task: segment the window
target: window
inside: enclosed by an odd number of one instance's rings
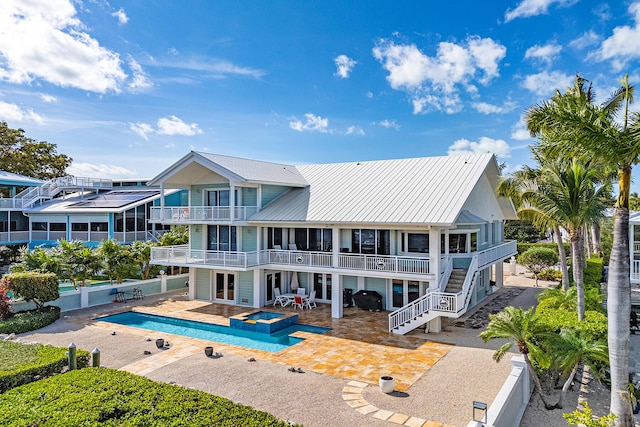
[[[357,229],[352,229],[352,247],[354,253],[371,254],[377,254],[386,255],[390,254],[390,230]]]
[[[210,225],[208,228],[208,249],[216,251],[237,251],[236,236],[236,226],[226,226]]]
[[[72,227],[71,230],[73,231],[77,231],[84,232],[88,231],[88,223],[72,223],[71,226]]]
[[[45,222],[33,222],[32,225],[32,230],[35,231],[47,231],[47,223]]]
[[[477,242],[478,232],[470,232],[468,233],[451,233],[449,236],[449,253],[453,254],[460,253],[477,252]],[[445,244],[445,235],[441,235],[441,250],[444,254]],[[467,248],[467,242],[469,242],[469,248]]]
[[[49,226],[50,231],[66,231],[66,223],[50,223]]]
[[[108,231],[108,223],[106,222],[92,222],[90,226],[91,227],[91,231],[98,232],[104,232]]]
[[[267,249],[273,249],[275,244],[282,248],[282,243],[283,229],[281,228],[269,227],[267,230]]]
[[[406,247],[406,252],[413,253],[429,253],[429,234],[407,233],[402,233],[403,240],[402,245],[403,249]],[[406,235],[406,246],[404,240]]]

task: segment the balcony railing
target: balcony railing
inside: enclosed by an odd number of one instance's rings
[[[379,255],[349,254],[340,254],[338,268],[357,270],[385,272],[420,274],[429,274],[429,258],[419,258]]]
[[[13,231],[9,232],[0,232],[0,242],[20,242],[29,241],[29,231]]]
[[[257,252],[231,252],[190,249],[186,246],[172,246],[151,248],[151,262],[155,264],[168,265],[200,265],[241,268],[247,268],[257,266],[259,257]]]
[[[151,207],[150,220],[154,222],[177,223],[201,223],[227,221],[234,221],[232,220],[242,221],[246,220],[257,212],[258,208],[255,206],[241,206],[237,207],[221,206],[192,206],[186,207]]]
[[[276,250],[266,250],[260,252],[260,260],[261,264],[270,264],[289,265],[313,267],[333,267],[332,253],[328,252],[314,252],[298,251]]]
[[[488,266],[498,261],[517,254],[517,242],[514,240],[510,240],[501,244],[484,250],[477,253],[478,259],[478,269],[483,269]]]

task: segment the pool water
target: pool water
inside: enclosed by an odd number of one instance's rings
[[[189,320],[172,318],[163,316],[133,312],[130,311],[98,318],[96,320],[172,334],[207,340],[275,353],[283,350],[304,340],[303,339],[289,336],[290,334],[300,331],[321,334],[327,333],[331,329],[309,325],[296,324],[272,334],[268,334],[231,328],[219,325]]]
[[[66,292],[76,290],[71,282],[59,282],[59,292]],[[86,283],[84,287],[95,287],[102,286],[111,285],[110,280],[105,281],[91,282]],[[132,279],[124,279],[122,284],[135,282],[138,280]],[[76,285],[78,289],[81,287],[79,280]],[[115,287],[119,284],[114,280],[113,285]]]
[[[247,319],[254,320],[269,320],[277,318],[284,316],[284,314],[280,313],[264,311],[259,311],[246,316]]]

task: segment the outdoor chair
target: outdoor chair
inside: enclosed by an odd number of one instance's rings
[[[317,308],[317,305],[315,301],[316,292],[315,290],[311,291],[311,292],[309,297],[304,299],[304,304],[308,309]]]
[[[297,294],[300,295],[306,295],[306,288],[299,288],[301,287],[297,288]]]
[[[297,294],[294,298],[294,302],[293,303],[295,309],[299,308],[302,310],[304,310],[304,301],[302,297],[298,295]]]
[[[281,294],[280,289],[281,288],[276,287],[275,289],[274,287],[275,298],[273,303],[273,307],[274,306],[279,303],[282,307],[286,306],[288,304],[288,300]]]

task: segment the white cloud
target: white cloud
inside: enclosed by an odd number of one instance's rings
[[[119,55],[103,47],[85,31],[85,27],[77,17],[74,3],[69,0],[4,1],[0,14],[0,79],[20,84],[27,83],[40,79],[62,87],[72,87],[94,92],[103,93],[110,91],[119,92],[121,83],[128,77],[122,69]]]
[[[340,77],[344,79],[349,77],[349,75],[353,68],[357,63],[356,61],[352,59],[345,55],[340,55],[333,59],[337,68],[335,75]]]
[[[551,43],[544,45],[535,45],[527,49],[525,53],[525,58],[530,59],[539,60],[548,64],[550,64],[552,60],[558,56],[562,49],[562,47],[556,43]]]
[[[138,62],[136,62],[133,58],[129,56],[129,66],[133,73],[133,79],[129,83],[129,87],[133,92],[138,91],[153,86],[153,84],[148,78],[146,74]]]
[[[393,120],[388,120],[386,119],[381,121],[372,123],[381,126],[388,129],[391,128],[396,130],[400,130],[400,125],[396,122]]]
[[[117,18],[118,20],[119,25],[123,25],[127,24],[129,19],[126,14],[123,8],[120,8],[119,10],[111,14],[113,16]]]
[[[73,162],[66,171],[70,174],[77,176],[107,178],[131,178],[136,176],[137,172],[123,167],[112,165],[77,162]]]
[[[289,122],[289,127],[294,130],[302,132],[305,131],[315,131],[323,133],[329,132],[328,125],[328,119],[320,116],[317,116],[311,113],[307,113],[305,116],[306,120],[304,123],[299,120],[293,120]]]
[[[610,60],[615,71],[619,71],[626,66],[629,61],[636,58],[640,58],[640,51],[638,47],[640,44],[640,2],[635,2],[629,6],[628,10],[635,22],[633,27],[629,26],[618,26],[613,29],[613,34],[602,42],[600,48],[590,54],[590,57],[595,57],[597,60],[604,61]]]
[[[146,123],[143,123],[139,122],[137,123],[130,123],[130,130],[144,139],[148,141],[148,134],[153,133],[155,132],[152,126]]]
[[[498,64],[506,56],[506,47],[488,38],[470,36],[461,44],[442,42],[438,44],[436,55],[432,57],[422,53],[415,44],[397,44],[392,41],[383,39],[372,50],[373,55],[389,73],[386,79],[393,89],[406,92],[410,95],[415,114],[435,109],[451,113],[462,110],[462,102],[458,94],[460,88],[471,88],[473,79],[485,85],[492,79],[499,76]]]
[[[517,105],[511,101],[507,101],[501,106],[496,105],[483,102],[475,102],[470,105],[477,111],[483,114],[504,114],[513,111]]]
[[[455,141],[448,149],[448,155],[480,154],[489,152],[495,154],[499,157],[510,157],[510,147],[503,139],[494,139],[486,137],[480,137],[479,142],[475,142],[462,138]]]
[[[600,40],[600,36],[593,31],[589,30],[581,35],[581,36],[573,40],[569,43],[569,47],[570,46],[577,49],[583,49],[590,46],[597,44]]]
[[[228,77],[230,75],[249,77],[258,79],[267,74],[265,70],[247,67],[243,67],[232,63],[226,60],[217,58],[196,58],[176,60],[175,56],[178,56],[178,52],[172,48],[168,52],[173,56],[163,61],[154,61],[152,65],[168,68],[174,68],[203,73],[206,77],[219,79]]]
[[[364,136],[365,134],[364,130],[361,127],[353,125],[348,127],[345,133],[347,135],[355,135]]]
[[[157,124],[157,133],[161,135],[176,135],[193,136],[197,134],[202,134],[203,132],[196,123],[187,124],[179,118],[173,115],[168,117],[158,119]]]
[[[41,123],[45,121],[40,115],[36,113],[31,109],[24,109],[13,103],[8,103],[0,100],[0,120],[11,122],[32,122]]]
[[[557,2],[560,7],[564,6],[567,7],[572,5],[579,0],[523,0],[514,10],[508,9],[505,14],[505,23],[519,17],[530,17],[548,13],[548,7]]]
[[[47,94],[40,93],[40,98],[43,102],[48,103],[58,103],[58,99],[54,96]]]
[[[525,88],[538,95],[543,96],[552,95],[554,90],[558,89],[563,90],[572,84],[574,76],[557,71],[552,71],[550,72],[544,71],[540,73],[526,76],[524,80],[523,85]]]
[[[518,141],[529,140],[532,138],[529,131],[528,131],[524,122],[520,121],[517,123],[512,128],[511,139],[518,140]]]

